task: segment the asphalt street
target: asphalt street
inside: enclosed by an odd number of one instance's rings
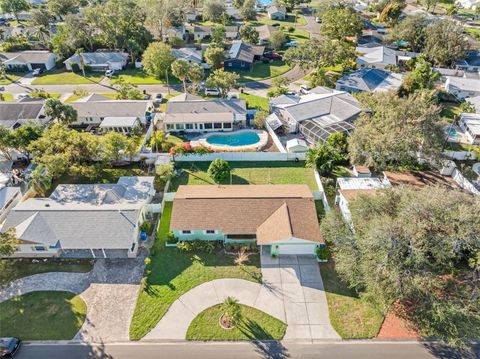
[[[480,346],[478,345],[472,350],[456,351],[437,344],[410,342],[374,342],[368,341],[362,342],[356,341],[354,342],[328,342],[315,344],[305,343],[284,344],[277,342],[205,343],[188,342],[174,343],[122,343],[101,345],[71,344],[26,344],[22,346],[15,357],[17,359],[128,359],[134,358],[149,359],[160,359],[164,358],[173,359],[190,358],[227,359],[276,359],[299,358],[303,359],[340,358],[371,359],[381,358],[396,359],[425,359],[429,358],[454,359],[471,359],[480,357]]]

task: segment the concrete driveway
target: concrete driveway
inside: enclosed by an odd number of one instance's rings
[[[319,266],[314,256],[290,255],[283,255],[277,258],[273,258],[269,255],[261,255],[261,267],[264,284],[276,292],[283,294],[283,301],[286,319],[288,325],[286,334],[284,339],[305,339],[309,340],[320,339],[341,339],[333,328],[330,322],[327,302],[322,279],[320,273]]]

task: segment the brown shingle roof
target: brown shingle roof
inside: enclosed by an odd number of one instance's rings
[[[429,171],[412,171],[400,172],[384,171],[384,174],[393,186],[404,185],[408,185],[420,188],[430,185],[439,185],[447,187],[453,189],[457,189],[459,188],[456,182],[450,177],[444,176],[437,172]]]
[[[259,241],[264,244],[293,237],[323,243],[323,239],[320,233],[313,196],[307,185],[241,185],[223,186],[202,185],[198,186],[180,186],[174,200],[170,230],[196,230],[219,229],[225,234],[256,234]]]

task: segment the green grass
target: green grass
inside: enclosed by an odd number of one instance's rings
[[[295,31],[291,33],[287,32],[286,32],[289,36],[290,37],[290,41],[304,42],[310,39],[310,34],[308,31],[301,29],[295,29]]]
[[[14,101],[14,97],[13,94],[7,93],[2,93],[3,100],[1,101],[8,102],[12,102]]]
[[[86,97],[91,94],[88,94],[84,96],[73,94],[65,100],[64,103],[70,103],[78,100],[82,98]],[[106,97],[112,99],[116,99],[116,93],[101,93],[97,95]]]
[[[50,259],[45,262],[43,260],[37,263],[32,263],[32,259],[0,259],[0,286],[4,285],[16,279],[35,274],[50,272],[89,272],[93,267],[93,260],[88,260],[78,259],[73,260],[55,259],[56,260]]]
[[[335,270],[333,260],[330,258],[328,263],[321,263],[320,266],[321,273],[326,293],[331,323],[334,328],[343,339],[348,339],[371,338],[376,337],[383,322],[384,316],[380,310],[372,304],[362,299],[342,281]]]
[[[67,71],[63,68],[45,72],[36,78],[32,83],[34,85],[50,85],[73,84],[94,84],[100,82],[104,77],[104,72],[86,72],[86,78],[80,72],[76,73],[71,71]]]
[[[268,63],[259,62],[255,63],[251,71],[236,71],[240,76],[238,82],[241,83],[253,81],[257,81],[264,80],[270,78],[279,76],[287,72],[290,68],[288,64],[282,60],[275,60]]]
[[[304,166],[304,162],[240,162],[228,162],[233,170],[232,175],[232,184],[306,184],[314,191],[318,190],[315,180],[313,170]],[[214,184],[213,180],[208,176],[207,172],[210,162],[177,162],[176,167],[184,170],[182,174],[173,179],[171,185],[171,191],[176,191],[179,185],[199,185]],[[222,183],[223,184],[230,184],[230,178]]]
[[[461,143],[451,142],[447,142],[446,146],[445,147],[445,151],[459,151],[474,152],[475,150],[479,151],[480,149],[480,145],[474,145]]]
[[[269,108],[268,99],[264,97],[254,95],[247,93],[241,93],[239,98],[246,100],[248,109],[249,108],[257,108],[261,110],[268,111],[269,111]]]
[[[212,254],[200,252],[183,252],[176,248],[164,247],[169,228],[172,208],[172,202],[166,202],[161,218],[156,242],[153,247],[152,261],[150,265],[151,272],[147,277],[147,281],[140,291],[130,328],[130,339],[137,340],[141,338],[151,330],[165,314],[173,302],[189,290],[205,282],[222,278],[238,278],[260,283],[261,277],[259,255],[251,255],[246,266],[234,266],[234,257],[215,250]]]
[[[87,308],[85,303],[79,296],[69,292],[57,291],[38,291],[15,297],[0,304],[0,337],[18,337],[24,340],[72,340],[82,325],[85,319]]]
[[[154,77],[149,75],[144,71],[140,69],[127,69],[118,72],[113,76],[112,76],[111,80],[113,83],[120,78],[132,84],[138,85],[153,84],[165,84],[167,80],[163,79],[158,79]],[[169,84],[177,84],[182,83],[178,79],[171,75],[169,75]]]
[[[244,305],[240,305],[241,309],[242,317],[239,323],[233,329],[223,329],[219,324],[219,319],[223,314],[220,303],[203,311],[191,322],[186,335],[187,340],[259,340],[280,340],[284,337],[287,325],[281,321],[257,309]]]
[[[1,79],[0,80],[0,85],[7,85],[18,80],[26,74],[27,73],[6,73],[6,77]]]
[[[293,14],[287,14],[286,18],[284,21],[278,20],[270,20],[266,14],[259,14],[256,21],[252,22],[256,26],[264,24],[271,25],[275,23],[279,23],[281,25],[278,27],[284,26],[288,28],[290,26],[295,26],[295,15]],[[299,26],[304,26],[308,23],[303,15],[298,15],[296,25]]]

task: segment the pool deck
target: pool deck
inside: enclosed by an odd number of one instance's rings
[[[262,130],[246,129],[239,130],[230,132],[214,132],[203,134],[196,139],[191,141],[190,143],[192,147],[203,147],[215,152],[253,152],[260,151],[267,145],[269,137],[267,132]],[[240,146],[218,145],[212,144],[207,141],[208,138],[212,136],[233,136],[238,135],[243,133],[256,133],[259,137],[259,141],[253,144],[244,145]]]

